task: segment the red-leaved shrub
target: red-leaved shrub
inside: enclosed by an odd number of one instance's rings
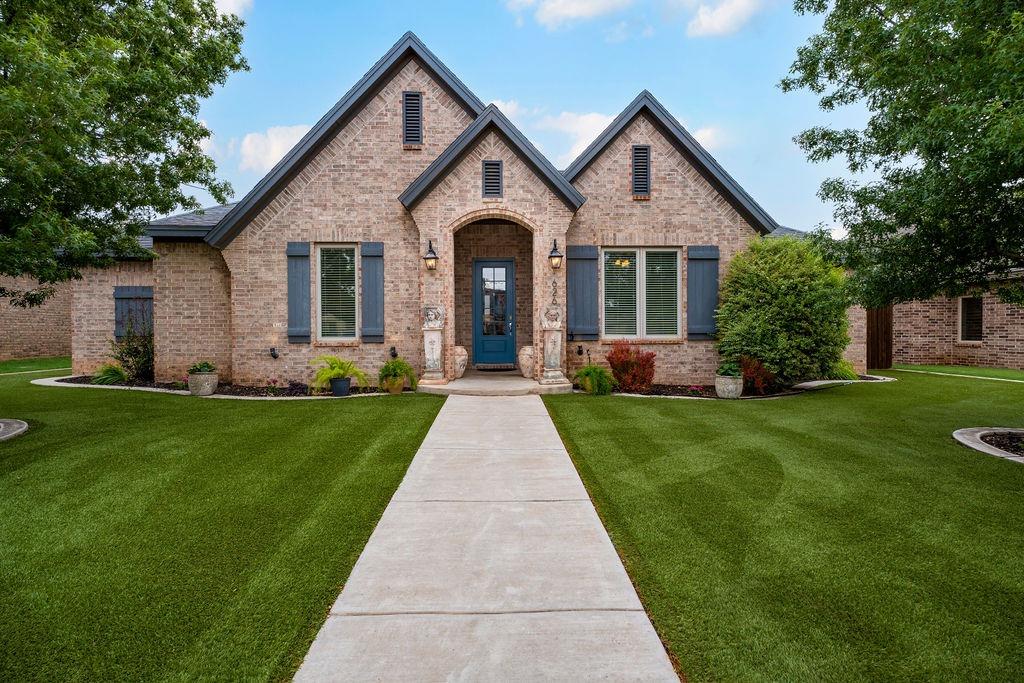
[[[656,354],[624,341],[614,343],[606,356],[620,391],[628,393],[644,393],[650,390],[654,378]]]
[[[754,392],[759,395],[763,395],[771,389],[772,389],[775,383],[775,376],[764,365],[760,360],[749,356],[740,356],[740,362],[745,388]]]

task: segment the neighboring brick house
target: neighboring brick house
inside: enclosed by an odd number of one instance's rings
[[[25,308],[9,305],[8,300],[0,299],[0,361],[23,358],[66,356],[71,355],[71,282],[55,286],[55,292],[40,306]],[[39,285],[37,281],[27,278],[5,278],[0,278],[0,286],[17,290],[33,289]]]
[[[224,377],[243,384],[310,379],[312,360],[323,354],[340,354],[373,373],[394,352],[412,361],[430,382],[454,378],[463,347],[471,365],[503,367],[526,363],[525,371],[542,382],[564,385],[565,376],[591,356],[599,361],[613,339],[632,339],[657,352],[657,381],[710,383],[717,361],[712,338],[719,283],[732,256],[750,241],[779,227],[650,94],[644,90],[567,170],[559,172],[495,106],[486,106],[411,33],[405,35],[239,203],[155,222],[149,230],[157,257],[148,271],[136,264],[98,275],[89,293],[75,298],[75,372],[90,372],[99,361],[94,352],[117,325],[113,288],[151,287],[157,379],[175,379],[195,360],[212,359]],[[863,344],[854,363],[863,371]],[[138,296],[144,289],[122,289]]]
[[[993,293],[984,295],[949,298],[944,297],[898,304],[892,307],[892,359],[894,363],[919,364],[943,364],[1024,369],[1024,308],[1001,302]]]

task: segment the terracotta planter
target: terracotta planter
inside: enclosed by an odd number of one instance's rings
[[[402,377],[386,379],[382,382],[382,387],[389,393],[393,395],[397,395],[402,393],[405,383],[405,378]]]
[[[215,371],[208,373],[188,373],[188,386],[191,394],[197,396],[207,396],[211,395],[215,392],[218,385],[218,375]]]
[[[726,376],[716,375],[715,380],[715,387],[716,393],[720,398],[727,399],[737,399],[741,397],[743,389],[743,376]]]
[[[522,346],[518,354],[519,369],[524,377],[529,378],[533,378],[534,374],[534,346]]]

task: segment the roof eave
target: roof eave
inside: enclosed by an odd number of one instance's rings
[[[468,127],[422,172],[399,197],[399,201],[408,209],[412,209],[419,201],[462,157],[479,139],[490,126],[494,126],[511,144],[513,150],[522,155],[540,176],[574,213],[587,200],[530,142],[494,105],[489,105],[473,124]]]
[[[381,81],[411,54],[423,62],[470,112],[478,116],[486,107],[411,31],[405,34],[317,123],[217,225],[206,237],[206,241],[217,248],[225,248],[244,227],[248,220],[269,203],[283,185],[301,170],[304,161],[321,148],[334,130],[347,121],[348,115],[374,91]]]
[[[721,191],[735,208],[763,234],[769,234],[780,226],[715,159],[693,137],[649,91],[644,90],[636,97],[563,173],[572,183],[622,131],[637,116],[644,110],[648,111],[681,151],[696,162],[699,171]]]

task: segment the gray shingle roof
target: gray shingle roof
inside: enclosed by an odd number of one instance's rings
[[[205,237],[230,211],[236,203],[229,203],[158,219],[151,222],[146,232],[150,237]]]
[[[765,237],[772,237],[770,238],[783,237],[790,237],[803,238],[807,236],[807,232],[783,226],[780,226]]]

